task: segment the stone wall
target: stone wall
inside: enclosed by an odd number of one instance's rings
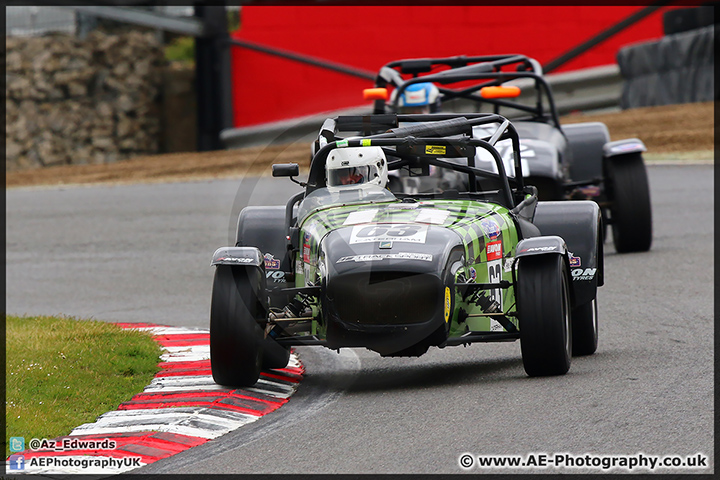
[[[161,88],[165,61],[162,46],[152,32],[133,31],[115,35],[94,31],[84,41],[72,36],[59,34],[40,37],[6,37],[6,170],[68,164],[106,163],[141,155],[157,153],[160,149],[161,109]]]

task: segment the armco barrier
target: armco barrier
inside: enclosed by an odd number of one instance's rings
[[[563,73],[546,75],[546,79],[551,87],[558,111],[560,115],[576,111],[583,111],[618,108],[622,87],[622,79],[617,65],[607,65]],[[289,143],[315,135],[326,118],[339,115],[356,114],[370,114],[372,110],[371,105],[367,106],[321,113],[309,116],[247,127],[226,129],[221,132],[220,139],[225,148],[232,149],[276,143]],[[453,111],[474,111],[471,103],[458,101],[452,105]],[[534,96],[534,92],[527,91],[525,96],[529,102]],[[523,82],[518,80],[517,85],[523,88]]]

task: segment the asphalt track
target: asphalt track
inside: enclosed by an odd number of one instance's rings
[[[714,308],[714,166],[649,166],[654,218],[654,244],[649,253],[616,255],[610,241],[606,245],[606,285],[599,290],[600,346],[595,356],[575,358],[569,373],[561,377],[530,379],[524,375],[518,342],[434,349],[419,359],[385,359],[362,349],[344,349],[340,355],[321,348],[297,349],[307,371],[305,381],[287,405],[254,423],[214,441],[135,471],[141,473],[459,473],[458,458],[465,451],[476,455],[583,454],[708,455],[710,468],[698,470],[658,470],[663,473],[712,473],[714,469]],[[207,327],[212,276],[211,255],[215,248],[230,243],[237,213],[243,204],[281,204],[296,188],[286,180],[268,178],[151,185],[16,189],[7,191],[6,303],[9,314],[68,314],[110,321],[154,322],[168,325]],[[471,470],[471,472],[603,473],[600,469]]]

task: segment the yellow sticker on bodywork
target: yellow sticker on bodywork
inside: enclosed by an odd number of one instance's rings
[[[449,287],[446,287],[445,292],[444,316],[444,318],[446,323],[448,322],[450,317],[451,303],[451,295]]]
[[[425,153],[431,155],[445,155],[446,153],[446,146],[440,146],[426,145],[425,149]]]

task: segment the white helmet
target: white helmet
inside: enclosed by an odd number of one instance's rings
[[[388,169],[386,157],[381,147],[346,147],[333,150],[328,154],[326,162],[326,184],[329,190],[336,190],[347,187],[362,188],[371,185],[377,185],[384,189],[388,180]]]

